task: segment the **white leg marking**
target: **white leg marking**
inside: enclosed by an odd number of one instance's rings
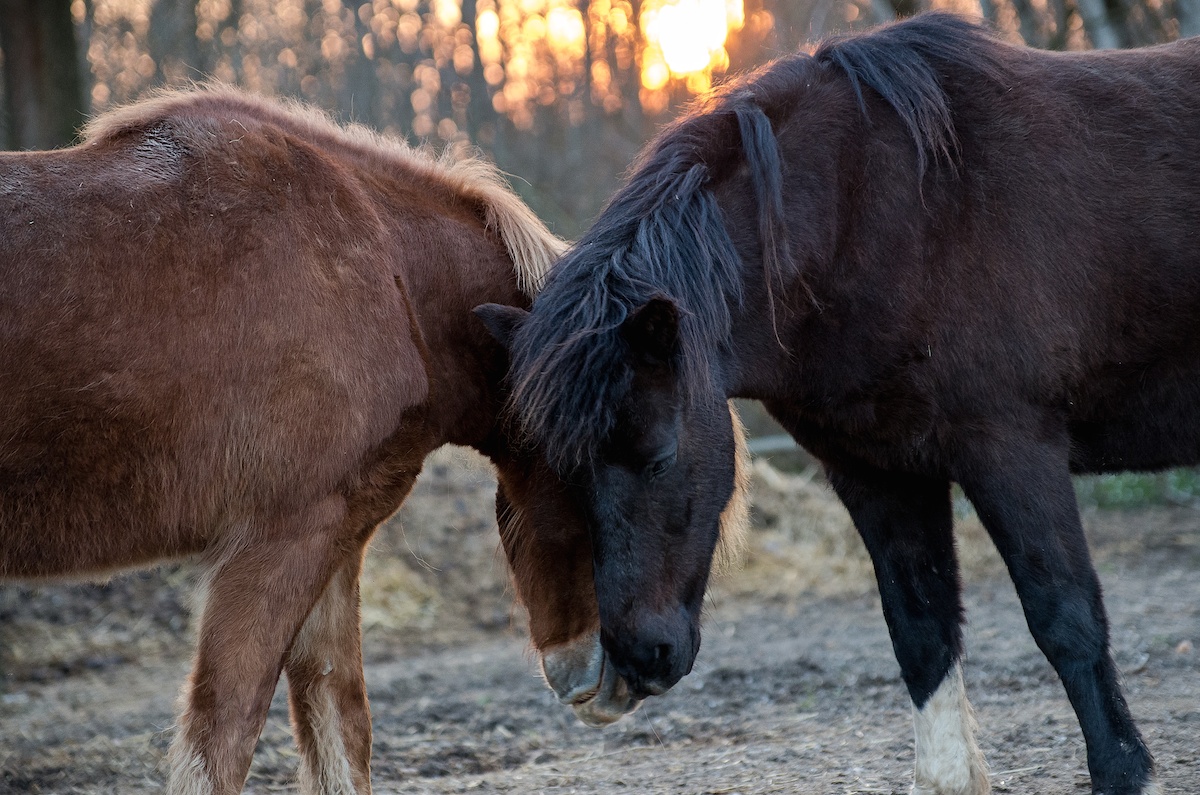
[[[985,764],[974,737],[976,726],[973,712],[966,698],[960,665],[955,665],[932,696],[920,710],[914,708],[915,748],[916,759],[913,795],[985,795],[991,791]]]
[[[168,795],[213,795],[213,786],[205,767],[203,758],[184,739],[181,731],[173,741],[167,756],[169,771],[167,790]]]
[[[355,786],[349,761],[343,741],[339,714],[327,689],[322,688],[318,696],[309,703],[310,726],[313,733],[316,760],[305,758],[301,766],[300,778],[301,792],[310,795],[362,795]]]

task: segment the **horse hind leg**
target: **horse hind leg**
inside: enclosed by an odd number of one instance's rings
[[[359,604],[359,576],[362,558],[356,556],[337,571],[298,634],[285,662],[294,735],[301,752],[301,791],[307,795],[370,795],[371,721],[363,674]]]
[[[241,792],[288,649],[340,561],[337,541],[345,510],[342,498],[331,498],[287,522],[281,519],[260,526],[230,547],[229,553],[211,568],[195,661],[185,691],[177,734],[168,755],[168,795],[235,795]]]
[[[901,672],[913,703],[915,754],[913,795],[985,795],[990,789],[986,766],[975,739],[975,720],[964,690],[960,663],[962,648],[961,620],[962,612],[948,482],[865,469],[829,467],[831,485],[850,512],[873,560],[885,617]]]

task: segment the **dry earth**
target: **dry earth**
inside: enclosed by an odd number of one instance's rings
[[[755,526],[746,565],[714,587],[697,669],[668,695],[650,701],[636,714],[605,730],[586,729],[555,701],[539,679],[509,595],[491,518],[492,485],[485,466],[461,451],[436,455],[402,513],[378,534],[364,585],[368,684],[375,724],[374,780],[377,793],[908,793],[912,751],[909,709],[871,583],[870,568],[842,510],[811,477],[781,474],[762,463],[756,465]],[[188,668],[191,571],[179,567],[120,578],[104,586],[0,587],[0,793],[158,793],[175,697]],[[1092,513],[1086,517],[1112,617],[1113,644],[1135,714],[1155,753],[1166,792],[1192,795],[1200,785],[1200,509],[1163,509]],[[1083,743],[1060,684],[1028,636],[1012,588],[974,520],[965,511],[959,527],[969,610],[967,678],[996,792],[1038,794],[1087,792]],[[281,686],[255,759],[247,793],[293,792],[296,763]]]

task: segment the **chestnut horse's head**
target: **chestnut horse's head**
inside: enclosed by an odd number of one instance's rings
[[[649,695],[661,694],[689,671],[700,644],[699,619],[712,563],[734,556],[748,521],[748,456],[742,426],[734,408],[722,397],[701,403],[684,401],[675,375],[676,313],[672,304],[655,300],[627,320],[621,329],[626,346],[637,352],[625,392],[613,409],[614,422],[591,460],[581,461],[550,454],[554,469],[542,457],[513,476],[501,469],[501,532],[549,684],[589,725],[611,722]],[[476,310],[498,338],[504,342],[526,314],[521,310],[490,305]]]
[[[609,724],[637,707],[639,701],[605,658],[599,642],[599,622],[593,577],[591,542],[583,515],[572,492],[537,455],[517,455],[510,461],[498,461],[497,518],[502,542],[519,599],[528,612],[532,642],[538,653],[545,678],[562,703],[572,707],[581,721],[593,727]]]

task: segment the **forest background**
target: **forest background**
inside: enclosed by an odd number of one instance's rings
[[[479,147],[513,178],[514,186],[559,235],[576,237],[619,184],[635,153],[686,101],[729,76],[805,47],[830,32],[860,28],[935,7],[987,19],[1008,39],[1051,49],[1140,46],[1200,33],[1200,0],[629,0],[0,0],[1,141],[10,149],[50,148],[70,144],[85,118],[134,99],[152,89],[214,79],[243,85],[254,92],[298,97],[345,119],[437,147],[465,143]]]

